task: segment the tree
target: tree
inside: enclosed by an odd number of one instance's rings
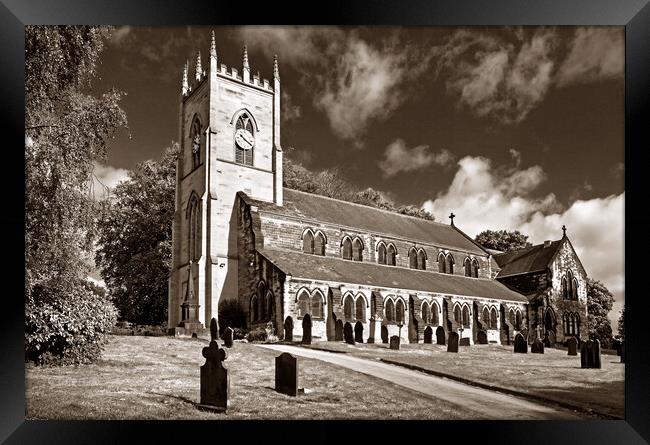
[[[617,328],[619,337],[624,341],[625,337],[625,328],[624,324],[625,318],[625,306],[623,306],[623,308],[620,313],[619,319],[618,320],[618,324]]]
[[[99,236],[96,260],[113,301],[120,312],[120,319],[141,324],[163,324],[167,319],[168,279],[171,266],[172,226],[175,207],[176,162],[179,152],[178,144],[167,149],[160,161],[143,161],[131,172],[129,179],[118,184],[104,210],[99,224]]]
[[[612,337],[612,330],[610,321],[608,315],[612,308],[614,300],[612,293],[599,281],[587,278],[587,300],[588,320],[589,338],[594,340],[597,339],[606,347],[610,344]]]
[[[498,231],[486,230],[476,235],[475,240],[478,244],[487,249],[493,249],[506,252],[527,248],[533,246],[528,240],[528,236],[523,234],[517,230],[513,231],[501,230]]]
[[[26,277],[26,328],[25,337],[26,359],[41,362],[81,363],[98,357],[107,331],[114,324],[116,312],[112,304],[87,285],[89,262],[96,230],[95,220],[97,204],[93,198],[92,183],[94,161],[104,161],[107,154],[106,143],[119,128],[126,126],[126,115],[119,105],[121,94],[111,90],[97,97],[89,93],[97,62],[110,29],[101,27],[73,26],[26,26],[25,49],[26,62],[25,129],[26,217],[25,221]]]

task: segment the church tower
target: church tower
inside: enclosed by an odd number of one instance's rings
[[[169,283],[168,327],[172,333],[190,335],[209,326],[211,318],[218,318],[218,303],[225,299],[237,299],[238,293],[237,213],[234,208],[236,193],[241,190],[252,197],[282,205],[282,150],[280,144],[280,82],[277,59],[274,58],[272,82],[251,74],[247,49],[243,49],[241,70],[218,63],[215,36],[213,31],[208,61],[203,65],[199,51],[194,62],[194,71],[189,73],[189,61],[183,67],[179,105],[179,130],[180,152],[177,164],[175,211],[173,226],[172,268]]]

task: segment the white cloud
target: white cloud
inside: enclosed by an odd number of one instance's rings
[[[110,38],[110,43],[116,46],[119,46],[126,41],[127,37],[130,35],[132,30],[131,26],[119,26],[114,29],[112,34]]]
[[[119,182],[129,179],[129,172],[127,170],[106,165],[102,165],[95,163],[94,167],[93,188],[95,194],[95,198],[100,200],[105,199],[108,195],[108,191],[112,190]]]
[[[622,27],[590,27],[577,29],[568,55],[559,69],[557,77],[558,87],[576,83],[584,83],[602,79],[622,76],[624,68],[624,33]]]
[[[301,107],[294,104],[290,96],[286,90],[282,90],[281,100],[282,110],[282,120],[285,122],[289,122],[301,118]]]
[[[400,172],[408,172],[424,168],[434,164],[444,166],[453,161],[453,154],[444,149],[436,153],[430,151],[428,145],[422,145],[411,148],[408,148],[403,140],[397,139],[387,146],[384,154],[384,158],[379,162],[379,166],[382,171],[385,178],[395,175]]]

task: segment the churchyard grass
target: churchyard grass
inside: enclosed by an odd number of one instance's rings
[[[93,365],[42,368],[26,365],[26,419],[321,419],[386,418],[449,419],[470,418],[470,413],[460,406],[430,398],[379,379],[316,360],[299,358],[299,385],[312,391],[294,398],[274,391],[274,360],[279,353],[250,344],[235,342],[225,362],[230,372],[230,408],[227,414],[199,411],[194,405],[199,401],[200,381],[200,367],[205,361],[201,352],[207,341],[166,337],[124,336],[109,336],[109,340],[101,359]]]
[[[508,389],[543,397],[550,400],[567,403],[610,416],[624,418],[624,385],[625,365],[620,363],[620,356],[601,354],[602,369],[581,369],[579,350],[577,356],[568,356],[566,349],[545,348],[544,354],[528,354],[514,354],[513,346],[495,345],[473,345],[469,347],[460,347],[458,353],[446,353],[446,346],[431,344],[410,344],[402,342],[399,351],[390,350],[388,344],[358,344],[354,346],[339,342],[315,342],[311,347],[341,352],[343,351],[355,356],[370,359],[386,359],[454,376],[495,387]]]

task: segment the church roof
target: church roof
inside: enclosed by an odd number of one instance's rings
[[[495,255],[494,258],[501,269],[498,274],[497,278],[528,273],[544,271],[554,258],[562,243],[563,239],[559,240],[553,241],[547,246],[543,243],[527,248]]]
[[[376,287],[395,288],[416,291],[437,293],[473,297],[481,297],[509,301],[524,302],[528,301],[524,296],[510,289],[498,281],[488,279],[476,278],[390,266],[381,265],[370,262],[361,262],[342,259],[335,257],[313,255],[291,250],[264,248],[257,251],[274,264],[287,275],[297,278],[354,284]]]
[[[385,210],[317,195],[284,188],[283,206],[278,206],[273,203],[253,199],[240,192],[245,201],[256,206],[261,210],[298,218],[302,218],[364,231],[391,236],[417,242],[421,242],[463,251],[480,255],[487,255],[485,251],[461,231],[452,225],[440,223]]]

